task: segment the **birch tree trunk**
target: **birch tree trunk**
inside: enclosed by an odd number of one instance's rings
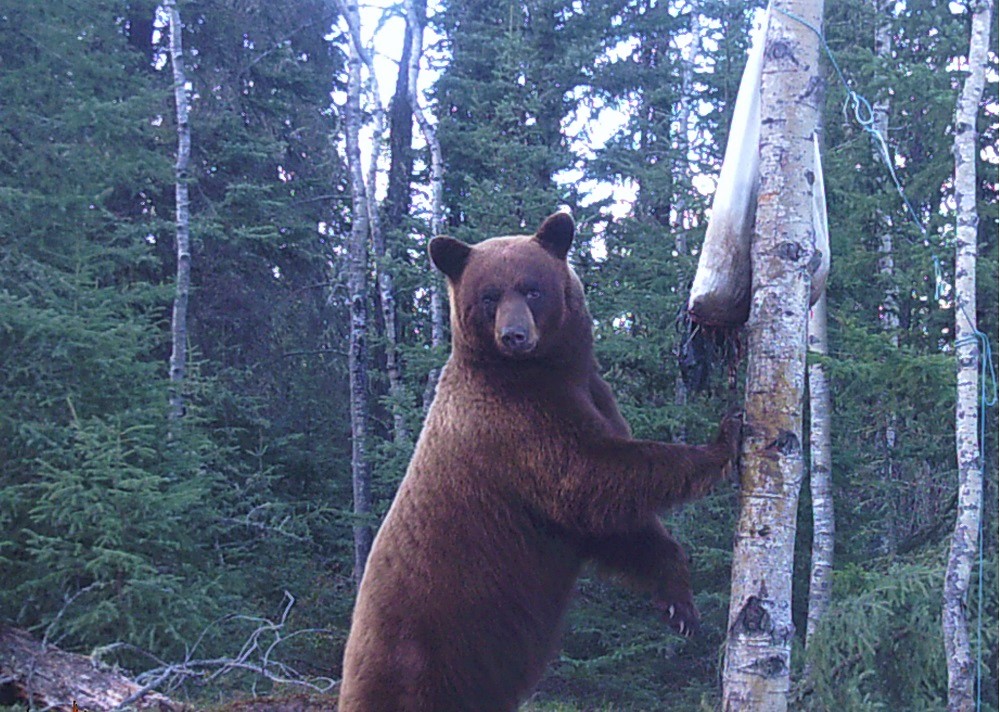
[[[831,411],[829,383],[822,363],[813,363],[808,370],[810,409],[810,488],[813,519],[813,531],[806,634],[805,643],[808,650],[816,629],[829,608],[832,592],[833,559],[835,542],[835,522],[832,483]],[[808,352],[824,356],[828,353],[827,336],[827,299],[825,291],[810,311],[808,323]]]
[[[957,104],[953,153],[955,158],[955,195],[957,210],[955,280],[955,342],[957,370],[957,399],[955,416],[956,448],[959,481],[956,524],[949,551],[944,586],[942,622],[948,669],[948,711],[966,712],[974,709],[978,663],[972,656],[968,629],[967,600],[973,563],[980,545],[981,517],[983,494],[983,468],[979,438],[979,360],[983,357],[976,335],[976,266],[978,217],[976,203],[977,117],[984,84],[992,11],[992,0],[971,2],[972,22],[967,77]]]
[[[373,539],[372,527],[367,520],[371,512],[371,486],[367,449],[368,417],[367,288],[369,222],[366,189],[360,149],[361,111],[361,71],[362,61],[359,43],[351,41],[348,48],[348,94],[345,109],[347,159],[351,178],[352,224],[348,247],[347,276],[350,313],[350,326],[348,355],[352,446],[352,477],[355,523],[353,529],[355,552],[354,579],[360,583]],[[349,26],[359,27],[357,0],[352,0],[344,5]]]
[[[881,325],[895,348],[899,347],[899,323],[898,292],[894,283],[895,264],[892,217],[880,208],[876,208],[876,224],[880,228],[878,238],[878,272],[886,284],[879,316]],[[885,485],[890,494],[891,502],[886,509],[886,549],[890,554],[896,551],[900,537],[900,526],[895,503],[898,499],[896,469],[895,464],[896,418],[895,413],[887,413],[885,429],[882,434],[885,451],[885,464],[884,469]],[[894,0],[872,0],[872,7],[875,13],[874,52],[880,63],[891,60],[891,45],[892,33],[891,14]],[[875,130],[883,137],[888,137],[890,106],[889,98],[885,96],[880,98],[874,103],[872,112]],[[873,146],[874,165],[881,165],[883,159],[881,147]]]
[[[894,273],[893,227],[891,217],[878,208],[877,213],[877,223],[881,226],[878,249],[879,253],[878,270],[886,282],[880,319],[884,329],[889,333],[894,345],[898,347],[898,329],[899,325],[898,302],[898,294],[892,280]],[[874,50],[876,57],[881,61],[888,61],[891,57],[891,18],[889,14],[894,3],[886,0],[872,0],[872,5],[875,15]],[[872,112],[875,130],[884,137],[888,135],[890,104],[888,97],[881,97],[873,105]],[[880,165],[882,160],[881,149],[873,146],[876,165]]]
[[[678,118],[679,132],[677,141],[680,151],[673,170],[682,184],[675,199],[676,222],[673,226],[676,252],[680,258],[689,254],[687,231],[691,222],[691,199],[693,173],[691,166],[691,120],[697,95],[694,89],[695,65],[701,53],[701,30],[697,10],[691,7],[689,23],[690,41],[681,52],[682,67],[681,72],[682,91],[678,103]],[[688,401],[688,391],[682,370],[678,369],[675,379],[675,406],[684,407]],[[689,274],[680,274],[678,280],[678,293],[683,294],[691,278]],[[678,434],[681,441],[687,441],[686,429],[682,428]],[[675,362],[679,360],[681,346],[679,343],[675,355]]]
[[[177,130],[177,152],[175,164],[175,221],[177,269],[171,328],[172,344],[169,368],[170,385],[168,419],[171,423],[171,435],[175,431],[184,412],[183,386],[186,374],[187,310],[189,300],[191,259],[190,244],[190,213],[188,189],[188,177],[191,143],[189,117],[189,102],[182,41],[182,24],[175,0],[165,0],[164,7],[169,17],[169,42],[173,77]]]
[[[747,326],[748,362],[745,413],[746,426],[741,459],[741,510],[735,537],[731,597],[723,679],[723,709],[727,712],[771,711],[784,712],[787,708],[791,646],[794,635],[791,606],[792,573],[798,497],[803,475],[802,429],[807,317],[811,283],[809,265],[815,254],[811,183],[815,176],[813,134],[818,125],[820,90],[818,38],[804,25],[781,12],[790,11],[819,29],[822,25],[822,1],[786,0],[774,3],[766,39],[761,91],[760,188],[751,252],[753,277],[750,316]]]
[[[384,327],[386,370],[389,385],[390,409],[393,419],[393,440],[398,444],[406,442],[409,436],[404,413],[404,388],[398,352],[396,317],[395,289],[385,235],[381,223],[377,199],[378,166],[385,129],[385,116],[380,103],[380,95],[373,63],[369,55],[367,63],[369,70],[369,78],[374,105],[373,120],[372,150],[366,182],[366,205],[376,272],[376,278]]]
[[[365,208],[375,264],[380,307],[384,325],[386,372],[389,383],[390,409],[393,419],[393,438],[395,443],[404,443],[409,437],[405,422],[404,408],[404,388],[399,360],[396,321],[395,286],[389,262],[386,239],[382,227],[377,198],[377,188],[379,173],[379,160],[381,156],[386,124],[385,112],[382,106],[376,72],[372,55],[364,45],[361,35],[360,18],[357,6],[341,2],[340,6],[348,24],[350,44],[368,70],[369,94],[372,100],[372,148],[367,175],[362,177],[365,189]],[[360,113],[360,97],[358,104]]]
[[[407,30],[411,37],[410,53],[407,59],[409,71],[408,91],[411,108],[430,153],[431,208],[430,237],[443,234],[444,225],[443,185],[444,169],[442,153],[434,125],[430,121],[419,100],[417,82],[419,74],[419,64],[423,51],[423,34],[426,18],[418,14],[416,0],[405,0],[404,5],[407,23]],[[431,344],[434,349],[444,344],[444,313],[441,295],[443,287],[440,276],[432,274],[430,282],[431,330]],[[440,369],[430,369],[423,399],[424,413],[428,410],[434,396]],[[425,3],[421,3],[422,8],[426,7]]]

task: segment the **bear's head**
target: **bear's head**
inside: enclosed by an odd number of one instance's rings
[[[556,213],[545,220],[534,235],[496,237],[472,246],[450,237],[436,237],[430,242],[429,251],[434,264],[448,279],[451,310],[453,353],[475,361],[563,361],[581,353],[589,353],[592,343],[590,319],[585,306],[582,285],[566,260],[574,234],[574,222],[567,213]]]

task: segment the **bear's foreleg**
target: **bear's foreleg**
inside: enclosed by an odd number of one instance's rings
[[[703,446],[672,444],[614,436],[599,436],[578,440],[565,449],[554,449],[546,453],[553,459],[539,468],[537,461],[527,461],[523,464],[546,476],[534,487],[533,500],[554,520],[569,530],[591,537],[602,537],[630,532],[646,526],[651,517],[664,509],[702,496],[720,479],[735,460],[738,452],[742,421],[740,414],[734,413],[723,419],[718,438],[714,443]]]
[[[601,572],[621,579],[624,584],[639,591],[652,594],[654,606],[661,612],[666,622],[681,635],[690,636],[697,632],[701,618],[693,600],[687,554],[657,518],[653,518],[648,525],[633,532],[598,538],[590,542],[586,554],[597,563]]]

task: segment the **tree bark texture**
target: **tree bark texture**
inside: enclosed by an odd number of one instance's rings
[[[744,438],[741,460],[741,509],[735,537],[731,596],[723,681],[723,709],[727,712],[786,711],[793,632],[791,604],[792,573],[798,497],[803,475],[802,429],[807,319],[811,284],[810,267],[815,258],[812,184],[817,172],[813,136],[818,124],[821,89],[818,39],[809,28],[780,11],[788,10],[818,28],[822,27],[822,2],[787,0],[774,5],[767,31],[761,89],[760,186],[751,252],[753,282],[747,334],[748,356]]]
[[[411,32],[407,31],[404,36],[393,96],[389,109],[389,143],[390,159],[387,177],[387,191],[385,203],[386,227],[390,230],[402,229],[404,220],[409,214],[411,203],[411,185],[414,162],[413,139],[413,127],[414,119],[409,97],[409,57],[411,52],[413,37]]]
[[[894,284],[894,264],[893,223],[891,217],[880,209],[876,207],[876,221],[880,228],[878,239],[879,260],[878,265],[879,274],[884,280],[885,288],[880,321],[892,340],[894,345],[898,347],[898,329],[899,325],[898,302],[898,292]],[[879,66],[891,62],[892,40],[891,10],[893,3],[886,0],[870,0],[875,15],[874,50]],[[880,97],[873,103],[872,112],[875,130],[883,137],[888,137],[890,106],[888,95]],[[874,158],[876,165],[880,165],[883,160],[881,148],[874,146]]]
[[[418,88],[419,65],[423,50],[423,35],[426,18],[419,13],[426,12],[426,3],[415,0],[408,0],[404,3],[408,32],[411,36],[410,52],[407,58],[408,68],[408,92],[411,109],[426,143],[430,156],[431,205],[430,238],[444,233],[444,206],[443,195],[444,165],[441,147],[433,124],[419,101]],[[435,274],[431,280],[430,292],[431,320],[431,344],[435,349],[444,345],[444,312],[441,295],[443,289],[441,277]],[[434,396],[440,369],[430,369],[423,399],[424,413],[428,410]]]
[[[411,185],[414,161],[413,145],[413,115],[409,98],[409,58],[413,40],[411,32],[405,32],[394,93],[389,110],[389,143],[390,155],[387,194],[385,204],[386,223],[380,244],[375,245],[375,255],[379,265],[379,292],[387,342],[386,364],[394,426],[394,442],[399,443],[408,441],[409,437],[402,406],[405,394],[402,378],[402,366],[398,354],[398,334],[393,273],[391,269],[392,255],[386,244],[385,233],[400,234],[405,230],[404,223],[409,214],[411,203]]]
[[[808,648],[815,632],[830,605],[832,594],[832,581],[835,539],[835,517],[832,486],[831,403],[829,384],[823,363],[813,363],[808,370],[810,409],[810,468],[809,472],[813,527],[806,635],[806,647]],[[808,325],[808,351],[824,357],[828,352],[827,339],[827,298],[825,292],[810,311]]]
[[[13,695],[19,702],[19,709],[44,709],[56,712],[71,712],[75,709],[88,712],[106,712],[117,709],[125,703],[132,709],[165,712],[178,712],[188,708],[160,694],[144,688],[116,671],[97,664],[91,657],[67,652],[35,640],[26,632],[15,628],[0,626],[0,675],[5,693]]]
[[[356,520],[353,529],[355,554],[354,577],[356,582],[360,582],[373,540],[373,530],[368,518],[371,512],[371,487],[367,448],[369,406],[367,332],[367,291],[369,216],[365,181],[360,148],[361,112],[361,74],[362,60],[360,42],[348,42],[348,93],[345,111],[347,159],[351,178],[352,220],[348,249],[348,267],[347,274],[350,321],[348,356],[352,447],[352,476],[354,513]],[[360,27],[357,2],[352,0],[344,5],[349,28]]]
[[[395,286],[377,199],[379,164],[386,127],[385,112],[382,108],[378,83],[372,53],[363,44],[358,8],[341,1],[340,6],[348,24],[350,44],[368,70],[368,92],[372,100],[372,146],[367,175],[362,174],[365,190],[365,205],[367,221],[375,264],[379,303],[384,326],[386,373],[389,384],[390,409],[393,419],[393,436],[396,443],[405,442],[409,436],[405,423],[404,406],[404,389],[398,351],[396,317]],[[360,87],[358,104],[360,113]]]
[[[979,385],[979,360],[983,357],[976,335],[976,269],[978,216],[976,204],[977,117],[984,84],[992,14],[992,0],[971,2],[972,22],[967,76],[957,103],[954,140],[956,221],[955,286],[955,343],[957,370],[957,395],[955,422],[958,481],[957,519],[948,555],[944,588],[942,622],[948,669],[948,712],[966,712],[974,709],[977,661],[973,658],[968,627],[967,602],[972,569],[979,548],[983,497],[983,467],[979,437]]]
[[[172,346],[169,368],[170,391],[169,398],[169,420],[175,424],[184,414],[183,386],[186,374],[187,312],[190,289],[191,256],[190,247],[190,213],[188,187],[188,180],[191,144],[189,117],[189,102],[182,41],[182,24],[175,0],[166,0],[163,5],[169,16],[169,43],[173,77],[177,130],[177,152],[175,164],[175,233],[177,268],[171,327]]]
[[[899,320],[898,291],[895,285],[894,225],[891,215],[877,206],[875,212],[875,223],[878,227],[878,271],[884,285],[883,299],[880,308],[879,320],[895,349],[899,347]],[[901,529],[898,515],[896,482],[899,478],[895,464],[895,452],[897,419],[895,413],[888,412],[882,437],[885,453],[884,479],[892,501],[886,509],[885,534],[885,548],[888,553],[894,553],[898,547]],[[892,8],[894,3],[890,0],[872,0],[871,4],[874,12],[874,51],[879,68],[892,62]],[[883,137],[888,137],[890,108],[890,102],[887,94],[874,101],[872,112],[875,130]],[[875,164],[881,166],[883,160],[882,147],[873,146],[873,156]],[[885,177],[879,182],[883,183],[889,178]]]

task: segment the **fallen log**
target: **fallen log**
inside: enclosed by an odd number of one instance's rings
[[[158,693],[143,688],[119,672],[99,665],[88,656],[66,652],[38,641],[25,631],[0,624],[0,704],[23,704],[57,712],[108,712],[117,709],[127,702],[130,709],[164,712],[183,712],[190,709]]]

